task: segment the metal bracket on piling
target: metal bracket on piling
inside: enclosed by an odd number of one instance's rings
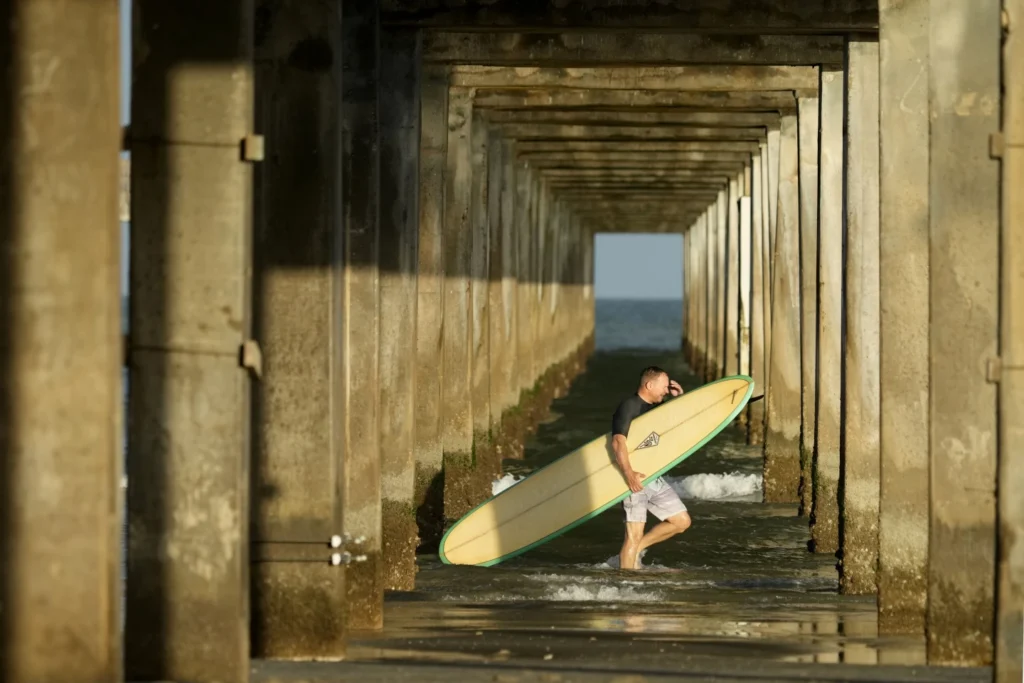
[[[996,384],[1002,380],[1003,373],[1009,371],[1019,371],[1024,370],[1024,365],[1008,365],[1003,363],[1001,357],[996,357],[988,359],[986,366],[986,382]]]
[[[245,137],[242,142],[242,156],[243,160],[252,162],[263,161],[265,149],[264,136],[256,134],[250,134]]]
[[[327,541],[283,540],[252,540],[250,559],[252,564],[263,563],[326,563],[332,566],[340,566],[368,561],[365,554],[353,554],[354,547],[345,548],[345,545],[360,546],[367,540],[363,535],[354,539],[348,534],[331,536]],[[335,552],[323,553],[325,547]]]
[[[258,379],[262,379],[262,354],[258,342],[250,339],[245,341],[241,347],[241,354],[240,362],[241,366],[251,371]]]

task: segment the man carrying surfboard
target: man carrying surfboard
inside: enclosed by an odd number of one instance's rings
[[[683,393],[681,386],[669,377],[666,371],[656,366],[650,366],[642,371],[638,391],[621,402],[614,414],[612,422],[612,444],[617,463],[632,493],[623,502],[626,520],[626,535],[620,554],[620,569],[635,569],[638,556],[645,549],[685,531],[692,524],[686,507],[670,485],[660,476],[646,486],[641,485],[645,474],[634,471],[630,463],[626,438],[633,420],[663,402],[669,395],[676,397]],[[661,521],[648,532],[644,533],[648,512],[652,513]]]

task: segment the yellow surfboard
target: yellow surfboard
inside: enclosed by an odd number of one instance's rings
[[[530,475],[471,510],[446,532],[440,544],[440,559],[446,564],[492,566],[534,548],[591,519],[631,493],[616,463],[609,431]],[[647,475],[644,485],[665,473],[698,450],[736,418],[750,399],[755,384],[749,376],[738,375],[716,381],[672,399],[633,420],[627,442],[633,469]]]

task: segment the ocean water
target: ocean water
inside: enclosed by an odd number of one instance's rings
[[[762,493],[763,450],[747,444],[746,433],[735,422],[665,476],[689,510],[693,525],[686,532],[650,548],[641,559],[640,570],[619,570],[617,556],[625,534],[622,505],[615,505],[593,519],[532,550],[490,568],[443,565],[435,554],[420,557],[415,591],[389,594],[386,600],[384,632],[356,636],[351,653],[354,661],[496,662],[525,665],[544,661],[626,668],[635,673],[651,667],[679,671],[699,660],[712,667],[749,667],[754,659],[762,664],[856,662],[866,664],[921,664],[925,658],[923,638],[878,637],[875,599],[839,595],[836,556],[808,552],[809,526],[794,504],[765,504]],[[641,369],[656,363],[689,390],[701,384],[686,365],[680,351],[682,301],[597,301],[596,350],[566,396],[555,401],[549,417],[528,441],[523,459],[505,460],[502,475],[491,484],[494,494],[608,430],[616,404],[635,390]],[[898,680],[901,669],[877,669],[881,680]],[[927,680],[917,668],[912,675]],[[651,515],[648,529],[658,521]]]

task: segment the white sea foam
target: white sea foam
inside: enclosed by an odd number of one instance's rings
[[[676,478],[666,478],[666,480],[679,495],[682,499],[719,500],[749,499],[758,500],[763,486],[762,476],[758,474],[744,474],[737,472],[726,474],[699,474]]]
[[[630,587],[621,587],[604,585],[594,586],[575,585],[558,588],[546,594],[544,598],[553,601],[590,602],[655,602],[662,599],[662,595],[654,591],[645,591]]]
[[[525,478],[525,477],[512,474],[506,474],[492,482],[492,496],[495,496],[514,485]]]

